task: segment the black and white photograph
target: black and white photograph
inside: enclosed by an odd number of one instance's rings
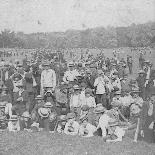
[[[155,0],[0,0],[0,155],[155,155]]]

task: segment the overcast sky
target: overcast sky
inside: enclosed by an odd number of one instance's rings
[[[83,29],[96,27],[101,26],[126,26],[132,23],[144,23],[148,21],[155,21],[155,0],[0,0],[0,30],[3,30],[5,28],[17,31],[24,31],[25,33],[38,32],[64,31],[68,29]]]

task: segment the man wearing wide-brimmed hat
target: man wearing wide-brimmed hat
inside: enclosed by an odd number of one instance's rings
[[[50,69],[50,64],[47,62],[43,64],[44,69],[41,74],[41,92],[40,92],[42,96],[44,93],[44,88],[50,87],[52,90],[55,90],[56,84],[56,74],[54,70],[52,69]]]

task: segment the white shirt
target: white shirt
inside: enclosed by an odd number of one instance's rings
[[[78,122],[74,121],[70,121],[70,119],[66,124],[64,129],[64,133],[68,135],[74,135],[78,134],[79,128],[80,127]],[[70,126],[71,127],[73,128],[73,131],[71,132],[68,130]]]
[[[94,86],[95,88],[97,85],[96,94],[104,94],[105,92],[105,86],[104,77],[99,77],[95,79]]]
[[[70,107],[80,107],[82,103],[82,100],[80,94],[76,95],[75,94],[71,96],[70,103]]]
[[[75,81],[74,80],[77,78],[75,77],[80,75],[78,71],[76,70],[69,71],[71,70],[67,71],[66,71],[64,75],[63,80],[66,84],[67,83],[71,81]]]
[[[85,97],[82,101],[82,105],[88,105],[90,107],[96,107],[96,105],[95,98],[91,96],[89,97]]]
[[[120,97],[120,100],[123,106],[127,106],[127,107],[131,105],[134,101],[131,95],[128,96]]]
[[[54,70],[50,69],[48,70],[43,70],[41,74],[41,85],[42,89],[44,87],[51,87],[55,88],[56,86],[56,75]]]

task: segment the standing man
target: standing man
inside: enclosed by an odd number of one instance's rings
[[[68,64],[69,71],[68,69],[64,74],[63,81],[66,83],[71,83],[69,82],[73,83],[74,81],[75,79],[76,81],[77,76],[79,76],[80,75],[78,71],[74,69],[74,63],[72,62]]]
[[[41,74],[41,87],[40,94],[43,95],[45,89],[50,87],[52,90],[53,92],[55,90],[56,84],[56,75],[54,70],[52,69],[50,69],[50,64],[49,63],[45,63],[44,62],[43,67],[44,68]]]
[[[127,59],[127,64],[129,69],[129,73],[132,74],[133,61],[132,56],[129,56],[128,54]]]

